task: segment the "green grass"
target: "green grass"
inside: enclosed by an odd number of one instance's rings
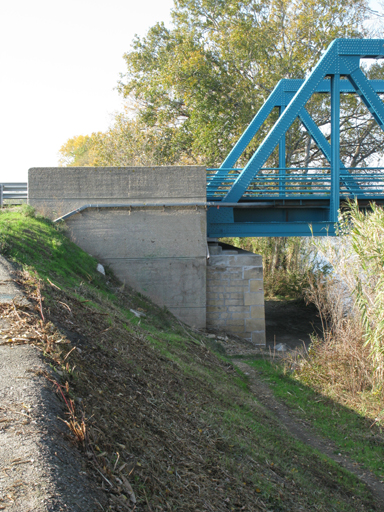
[[[103,280],[95,272],[97,263],[95,259],[83,251],[79,251],[79,248],[64,235],[64,226],[56,226],[48,219],[34,215],[33,209],[27,206],[14,209],[5,209],[0,212],[0,253],[9,257],[20,265],[34,273],[43,279],[58,280],[62,285],[71,286],[79,283],[79,279],[87,282],[91,282],[103,290]]]
[[[384,478],[384,435],[382,438],[380,429],[370,430],[370,424],[364,416],[316,392],[310,387],[296,380],[293,375],[286,372],[283,366],[264,360],[247,360],[248,364],[262,372],[263,378],[267,381],[276,397],[285,403],[300,417],[309,421],[314,428],[323,436],[332,440],[337,447],[337,453],[347,454],[355,460],[371,470],[380,478]]]

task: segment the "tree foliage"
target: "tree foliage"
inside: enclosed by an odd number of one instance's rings
[[[159,151],[165,161],[176,161],[183,155],[204,161],[209,165],[216,165],[220,163],[281,78],[304,78],[333,39],[337,37],[364,37],[368,35],[364,25],[367,13],[367,3],[363,0],[344,0],[337,2],[330,0],[259,0],[176,0],[173,12],[173,26],[170,30],[162,24],[154,25],[143,39],[135,38],[132,51],[125,55],[127,73],[120,83],[120,92],[138,106],[138,116],[145,125],[158,128],[165,135]],[[383,141],[380,130],[370,124],[366,109],[356,97],[346,94],[342,106],[342,151],[352,161],[354,156],[350,154],[352,131],[362,123],[357,139],[361,138],[360,149],[365,149],[365,144],[378,150]],[[296,123],[287,136],[287,165],[302,163],[308,152],[307,133]],[[329,100],[323,96],[315,96],[308,106],[316,121],[326,130],[330,116]],[[246,160],[260,142],[260,137],[253,141],[244,156]],[[309,151],[309,162],[319,157],[316,147]],[[276,118],[275,112],[262,131],[262,137]]]
[[[130,107],[135,108],[135,116],[125,113],[118,115],[113,126],[104,134],[93,134],[91,138],[98,156],[96,161],[110,165],[200,163],[212,166],[220,164],[280,79],[285,78],[304,78],[319,59],[322,53],[336,37],[368,37],[369,33],[364,25],[369,10],[367,0],[222,0],[175,0],[171,29],[160,23],[153,26],[143,38],[136,37],[131,50],[124,57],[128,71],[121,78],[118,88]],[[360,100],[353,95],[342,95],[341,110],[341,152],[346,164],[355,166],[366,163],[371,155],[380,155],[384,144],[384,136]],[[318,149],[310,140],[304,128],[296,121],[287,134],[287,165],[303,165],[311,162],[324,163]],[[330,106],[327,95],[315,95],[308,104],[308,109],[325,134],[329,136]],[[276,119],[277,112],[273,112],[244,154],[240,165],[248,159]],[[370,74],[378,78],[384,75],[381,65],[371,67]],[[276,165],[276,151],[268,163]],[[63,146],[64,156],[69,154]]]
[[[94,133],[90,136],[86,135],[87,136],[79,135],[67,140],[67,142],[60,148],[59,153],[60,154],[59,163],[62,166],[98,166],[102,165],[99,159],[95,146],[95,142],[101,135],[101,133]]]

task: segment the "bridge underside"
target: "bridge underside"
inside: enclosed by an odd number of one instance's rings
[[[239,202],[236,207],[210,206],[207,212],[207,236],[213,238],[232,237],[262,237],[309,236],[335,236],[335,223],[329,222],[329,200],[321,199],[275,199],[268,201],[256,201],[252,204]],[[378,197],[367,199],[357,199],[360,209],[369,209],[372,201],[384,206],[384,198]],[[340,211],[348,208],[349,197],[340,199]]]

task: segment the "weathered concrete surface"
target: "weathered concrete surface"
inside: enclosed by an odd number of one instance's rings
[[[109,266],[121,280],[149,297],[160,306],[165,306],[178,317],[190,325],[205,327],[205,274],[206,270],[205,209],[190,209],[168,208],[164,209],[133,209],[131,213],[126,210],[90,210],[69,218],[67,222],[73,239],[82,248]]]
[[[68,218],[67,223],[73,233],[73,237],[79,245],[87,247],[87,251],[95,256],[103,255],[103,258],[129,258],[140,259],[144,257],[152,260],[157,258],[178,257],[196,258],[206,254],[205,225],[205,209],[188,207],[183,209],[177,208],[155,208],[147,209],[143,208],[130,210],[124,209],[98,209],[87,210]]]
[[[69,218],[67,222],[73,240],[82,248],[110,267],[122,281],[149,297],[158,304],[167,307],[179,318],[189,324],[199,328],[205,327],[206,317],[206,212],[205,208],[160,206],[154,208],[112,209],[86,210]],[[204,202],[206,193],[206,173],[204,167],[153,167],[149,168],[87,168],[29,169],[29,203],[51,216],[59,216],[83,205],[92,203],[103,204],[114,203],[135,204],[144,202],[165,205],[173,203]]]
[[[265,346],[266,341],[265,332],[265,318],[262,257],[224,244],[209,244],[210,256],[207,268],[207,327],[218,328],[242,337],[259,346]]]
[[[172,202],[188,202],[195,201],[200,202],[206,200],[205,168],[198,166],[172,166],[168,167],[128,167],[124,168],[110,167],[97,168],[93,167],[51,168],[29,168],[28,191],[29,204],[45,209],[48,214],[54,212],[54,216],[58,217],[84,204],[93,203],[105,204],[110,203],[133,203],[152,202],[162,204]]]

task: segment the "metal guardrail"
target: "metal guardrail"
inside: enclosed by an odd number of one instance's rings
[[[28,199],[28,182],[21,182],[17,183],[15,182],[13,183],[0,183],[0,207],[2,207],[6,199],[8,204],[15,204],[9,200],[21,199]]]
[[[263,168],[250,182],[242,197],[249,200],[255,200],[259,199],[268,200],[276,198],[280,199],[299,198],[322,199],[331,195],[332,179],[329,166],[319,168],[289,168],[285,169],[273,168]],[[340,176],[339,193],[341,198],[366,198],[370,199],[384,198],[384,168],[378,167],[371,168],[346,168],[346,172]],[[240,174],[241,169],[230,169],[226,176],[217,178],[215,174],[216,169],[207,169],[207,192],[208,200],[219,200],[226,196]]]

